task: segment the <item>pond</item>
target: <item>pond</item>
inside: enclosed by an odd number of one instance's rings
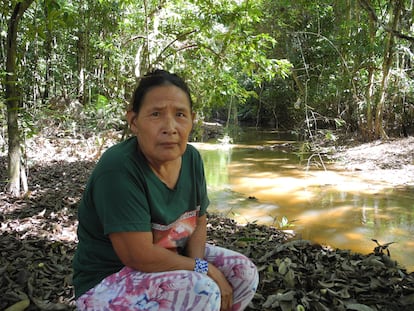
[[[246,132],[230,145],[215,143],[193,143],[203,156],[211,204],[209,210],[234,219],[240,223],[255,222],[295,231],[296,236],[335,248],[347,249],[365,254],[371,253],[377,244],[371,239],[375,239],[381,244],[395,242],[388,247],[392,258],[410,271],[414,271],[414,189],[398,188],[361,179],[346,172],[332,169],[326,161],[316,161],[320,166],[308,166],[307,158],[301,159],[290,146],[297,143],[293,136],[272,131],[257,131],[251,130]]]

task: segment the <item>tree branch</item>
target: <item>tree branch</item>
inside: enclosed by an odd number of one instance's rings
[[[134,41],[140,39],[146,39],[146,36],[144,35],[137,35],[133,36],[125,41],[122,45],[124,46],[131,42],[132,41]]]
[[[178,35],[176,38],[166,45],[158,55],[155,60],[154,62],[155,64],[159,62],[166,50],[171,47],[174,43],[184,38],[197,31],[196,29],[189,31]],[[178,50],[183,50],[186,48],[181,48]]]
[[[358,0],[362,8],[366,10],[370,17],[374,22],[379,24],[386,32],[390,33],[399,38],[413,42],[414,42],[414,37],[403,33],[397,30],[393,29],[389,27],[381,21],[378,18],[375,12],[375,10],[372,6],[370,2],[370,0]]]
[[[366,10],[370,17],[373,21],[378,22],[378,18],[369,0],[359,0],[360,5]]]

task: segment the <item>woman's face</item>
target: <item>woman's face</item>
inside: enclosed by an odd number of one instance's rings
[[[150,163],[158,165],[180,158],[186,148],[189,135],[192,129],[194,115],[191,110],[188,95],[181,89],[173,85],[156,86],[147,92],[142,101],[139,113],[130,118],[130,124],[132,132],[137,136],[139,145],[142,152]]]

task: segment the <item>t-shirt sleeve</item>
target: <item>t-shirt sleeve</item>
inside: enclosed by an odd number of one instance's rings
[[[122,169],[108,171],[101,174],[96,178],[93,193],[93,198],[97,211],[99,217],[103,226],[105,235],[115,232],[146,231],[151,231],[151,217],[145,190],[145,185],[136,178],[127,172],[129,171]]]
[[[207,190],[207,186],[203,162],[201,156],[198,151],[194,148],[195,154],[196,154],[195,159],[197,170],[196,168],[197,192],[197,197],[198,203],[200,207],[199,216],[201,216],[205,215],[210,202],[208,197]]]

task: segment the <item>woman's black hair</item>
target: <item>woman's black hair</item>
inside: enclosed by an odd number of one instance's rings
[[[192,109],[192,101],[189,88],[183,79],[177,75],[161,69],[157,69],[148,73],[143,77],[141,79],[136,89],[135,89],[132,101],[132,110],[137,113],[139,113],[144,96],[153,88],[158,86],[169,85],[173,85],[179,88],[185,92],[188,96],[190,104],[190,108]]]

